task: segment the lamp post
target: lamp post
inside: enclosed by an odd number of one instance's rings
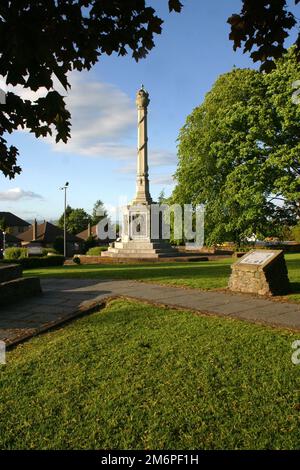
[[[5,250],[6,246],[6,232],[4,231],[2,232],[3,236],[3,259],[4,257]]]
[[[66,182],[64,186],[59,189],[64,191],[64,257],[67,257],[67,249],[66,230],[66,216],[67,198],[67,189],[69,185],[69,182]]]

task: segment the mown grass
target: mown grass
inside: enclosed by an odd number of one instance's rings
[[[231,258],[207,262],[196,262],[184,263],[180,262],[166,263],[130,264],[113,264],[91,265],[68,265],[60,267],[42,268],[25,271],[24,275],[30,276],[35,275],[42,277],[84,278],[99,279],[133,279],[151,282],[174,285],[180,285],[197,288],[209,289],[221,287],[226,287],[230,271]]]
[[[255,449],[296,449],[300,448],[299,403],[300,368],[291,363],[291,344],[299,335],[233,320],[195,315],[189,312],[164,309],[132,301],[117,300],[110,303],[104,310],[78,320],[61,329],[37,337],[9,352],[7,365],[0,366],[0,449]]]
[[[161,284],[183,286],[204,289],[213,289],[226,288],[230,274],[230,268],[233,258],[228,258],[214,261],[182,263],[177,262],[171,263],[145,264],[119,264],[97,265],[79,265],[48,268],[25,271],[25,275],[36,275],[42,277],[56,277],[106,279],[134,279],[149,282],[157,282]],[[300,254],[287,254],[286,258],[291,284],[292,294],[287,297],[294,301],[300,301]]]

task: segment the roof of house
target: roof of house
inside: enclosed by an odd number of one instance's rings
[[[20,226],[18,227],[25,226],[31,226],[29,225],[31,224],[15,215],[10,212],[0,212],[0,220],[3,218],[7,227],[15,227]]]
[[[87,240],[87,239],[89,236],[88,231],[89,233],[89,229],[88,228],[83,231],[77,234],[76,236],[83,240]],[[93,237],[97,237],[97,229],[96,231],[97,225],[90,226],[91,234]]]
[[[64,233],[63,229],[49,222],[45,222],[41,224],[37,224],[37,234],[36,241],[42,242],[46,244],[53,244],[57,237],[63,237]],[[29,229],[22,233],[18,234],[18,237],[20,240],[29,242],[33,241],[33,228],[31,225]],[[76,236],[71,234],[67,233],[67,241],[76,243],[83,241]]]

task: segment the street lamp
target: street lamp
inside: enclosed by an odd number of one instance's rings
[[[64,186],[60,188],[60,190],[64,190],[64,257],[67,257],[67,248],[66,231],[66,214],[67,198],[66,194],[68,186],[69,186],[69,182],[66,182]]]
[[[6,246],[6,232],[4,231],[2,232],[3,236],[3,259],[4,257],[5,250]]]

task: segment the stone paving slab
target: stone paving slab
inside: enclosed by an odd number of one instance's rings
[[[203,291],[196,289],[168,286],[129,280],[63,279],[54,278],[41,280],[43,295],[0,309],[0,339],[4,341],[10,346],[56,326],[64,322],[96,309],[103,305],[109,298],[126,297],[172,307],[189,309],[194,311],[228,317],[280,327],[284,327],[300,331],[300,304],[280,302],[265,298],[261,298],[243,294],[235,294],[231,292]]]

